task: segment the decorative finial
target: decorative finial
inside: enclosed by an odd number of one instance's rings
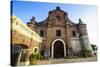
[[[57,5],[56,10],[60,10],[60,7],[58,6]]]
[[[30,23],[36,23],[35,18],[33,15],[31,20],[30,18]]]
[[[83,22],[80,18],[79,20],[79,24],[82,24]]]
[[[32,19],[35,20],[35,18],[36,17],[32,16]]]
[[[79,22],[81,22],[81,19],[79,19]]]

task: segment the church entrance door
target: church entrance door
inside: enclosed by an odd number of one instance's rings
[[[54,58],[60,58],[64,57],[64,46],[62,42],[60,41],[56,41],[54,44]]]
[[[51,58],[62,58],[66,57],[66,46],[64,40],[60,39],[56,39],[52,42],[51,51]]]

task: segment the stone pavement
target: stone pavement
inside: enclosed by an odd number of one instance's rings
[[[83,62],[88,62],[97,61],[97,58],[95,57],[90,57],[86,58],[80,58],[68,59],[57,59],[51,60],[51,64],[55,64],[64,63],[70,63]]]
[[[40,60],[36,65],[40,65],[49,64],[55,64],[66,63],[70,63],[83,62],[90,62],[97,61],[97,57],[95,55],[94,57],[82,58],[77,58],[67,59],[63,58],[55,59],[44,60]]]

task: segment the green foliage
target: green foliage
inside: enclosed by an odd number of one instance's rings
[[[91,44],[92,49],[93,51],[97,50],[97,46],[95,44]]]
[[[42,57],[40,53],[35,53],[31,55],[31,59],[38,60],[43,58],[43,55]]]

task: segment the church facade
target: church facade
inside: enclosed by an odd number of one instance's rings
[[[68,13],[63,11],[60,7],[55,7],[57,8],[53,10],[48,12],[48,17],[44,20],[40,22],[36,22],[35,19],[35,17],[31,17],[33,18],[29,21],[31,22],[27,22],[27,26],[38,33],[42,38],[42,43],[40,49],[41,55],[45,56],[43,57],[59,58],[67,57],[80,56],[93,56],[93,52],[91,47],[89,41],[87,30],[86,24],[81,21],[81,20],[80,18],[78,23],[75,23],[73,22],[69,19],[68,14]]]

